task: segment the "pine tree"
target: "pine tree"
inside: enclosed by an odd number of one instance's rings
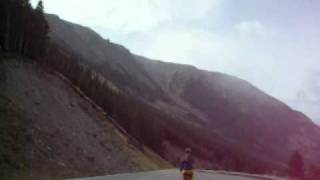
[[[34,26],[38,29],[34,29],[34,32],[38,32],[35,34],[35,38],[36,40],[34,44],[34,48],[33,55],[36,56],[41,56],[45,54],[46,49],[45,49],[48,37],[47,36],[49,31],[49,27],[44,15],[44,8],[42,0],[40,0],[37,5],[36,10],[35,8],[36,16],[36,26]]]
[[[298,151],[295,151],[292,155],[289,161],[289,173],[288,173],[291,178],[305,179],[304,178],[304,168],[303,159],[301,155]]]
[[[44,1],[40,0],[37,5],[36,7],[36,11],[43,15],[44,9],[43,2]]]
[[[44,54],[47,40],[47,36],[49,28],[44,16],[44,9],[43,2],[39,1],[38,5],[34,11],[30,4],[29,0],[0,0],[0,48],[5,52],[14,52],[25,56],[32,57],[38,57]]]

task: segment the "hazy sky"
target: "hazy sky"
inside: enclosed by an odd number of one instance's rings
[[[284,101],[294,108],[304,112],[320,125],[320,45],[320,0],[314,0],[92,0],[88,1],[70,0],[44,0],[45,12],[57,14],[64,19],[90,27],[104,37],[128,47],[134,53],[161,60],[194,65],[203,69],[222,72],[237,76],[246,80],[273,96]],[[34,4],[38,0],[31,0]]]

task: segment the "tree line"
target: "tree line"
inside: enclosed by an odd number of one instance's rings
[[[36,8],[32,8],[29,0],[1,0],[0,3],[0,50],[4,52],[15,52],[27,57],[36,58],[45,54],[46,43],[48,39],[48,35],[49,27],[47,22],[44,16],[44,8],[42,0],[37,4]]]

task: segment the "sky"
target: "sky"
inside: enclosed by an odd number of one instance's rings
[[[159,60],[192,65],[202,69],[230,74],[246,80],[271,95],[283,101],[293,108],[303,112],[320,125],[320,43],[320,0],[314,0],[195,0],[92,0],[88,1],[70,0],[43,0],[46,12],[56,14],[61,18],[81,25],[88,26],[105,38],[125,46],[133,53]],[[30,0],[34,5],[38,0]]]

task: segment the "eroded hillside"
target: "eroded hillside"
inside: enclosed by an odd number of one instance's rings
[[[61,78],[56,73],[45,68],[32,64],[11,59],[6,61],[5,65],[6,79],[6,87],[2,94],[8,98],[12,104],[13,104],[23,112],[24,120],[28,127],[26,134],[24,135],[27,142],[23,148],[23,152],[26,158],[23,170],[28,174],[38,176],[44,175],[49,176],[72,176],[89,175],[157,169],[170,166],[166,162],[153,153],[144,146],[140,150],[129,144],[128,138],[117,130],[101,110],[96,109],[89,101],[76,92],[69,82]]]

